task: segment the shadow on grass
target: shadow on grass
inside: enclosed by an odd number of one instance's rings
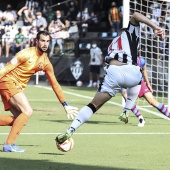
[[[20,170],[18,169],[25,170],[137,170],[135,169],[129,168],[131,169],[125,168],[109,167],[99,166],[81,165],[73,164],[65,162],[66,163],[62,163],[55,161],[57,162],[51,162],[47,160],[33,160],[35,159],[29,160],[22,159],[8,158],[1,158],[0,161],[1,162],[0,165],[1,166],[0,169],[3,170]],[[8,152],[9,156],[14,156],[14,154],[13,153],[9,153]],[[2,154],[1,156],[3,156]]]
[[[19,146],[31,146],[29,147],[34,146],[42,146],[40,145],[16,145]],[[5,145],[1,143],[0,146],[3,145],[1,146]]]
[[[112,121],[114,122],[108,121],[104,121],[100,120],[102,121],[87,121],[86,124],[100,124],[109,125],[122,124],[122,122],[118,122]],[[54,122],[63,123],[67,124],[72,122],[72,120],[51,120],[41,119],[41,121],[47,121]]]
[[[52,153],[40,153],[38,154],[47,155],[52,155],[50,156],[57,155],[64,155],[64,154]]]

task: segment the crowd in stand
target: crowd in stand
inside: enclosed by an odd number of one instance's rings
[[[110,23],[109,31],[113,33],[114,35],[118,33],[120,28],[122,28],[123,14],[123,10],[122,1],[116,0],[83,0],[82,7],[79,0],[61,1],[58,6],[53,0],[23,0],[22,6],[18,9],[13,9],[11,4],[6,4],[6,9],[2,10],[0,9],[0,56],[10,57],[11,53],[13,57],[16,52],[24,48],[35,45],[35,39],[37,32],[43,30],[47,30],[51,33],[52,41],[50,47],[50,55],[54,55],[54,48],[57,43],[59,50],[59,54],[63,55],[63,39],[68,38],[72,38],[76,39],[79,38],[78,30],[82,32],[87,32],[89,27],[93,25],[97,32],[100,25],[101,18],[101,14],[104,13],[106,17],[103,19],[108,22],[107,28]],[[147,13],[145,13],[147,17],[152,19],[158,25],[166,29],[169,29],[170,17],[170,3],[164,3],[164,6],[160,6],[160,3],[150,2],[149,6],[150,11]],[[137,9],[138,0],[131,0],[131,9]],[[143,36],[146,36],[146,28],[143,24]]]
[[[89,26],[98,26],[99,24],[102,12],[107,11],[107,13],[112,1],[110,0],[106,3],[106,1],[102,0],[83,0],[83,5],[79,0],[62,1],[57,5],[54,0],[22,0],[22,3],[17,3],[20,4],[20,8],[16,9],[10,4],[6,4],[4,11],[0,6],[0,56],[8,57],[12,54],[14,56],[16,52],[24,48],[35,45],[35,39],[37,32],[43,30],[47,30],[51,33],[52,41],[50,48],[50,55],[53,55],[55,45],[57,44],[59,48],[59,53],[63,55],[63,37],[66,38],[70,37],[76,39],[80,37],[78,31],[80,28],[82,32],[87,32]]]

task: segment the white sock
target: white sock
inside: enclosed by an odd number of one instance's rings
[[[78,114],[72,123],[69,129],[72,128],[70,129],[74,129],[74,131],[79,128],[82,124],[89,120],[90,118],[93,114],[93,112],[90,107],[86,106],[84,106],[79,112]]]
[[[125,104],[125,108],[124,106],[123,112],[127,111],[126,112],[126,114],[130,114],[129,113],[133,106],[136,100],[140,90],[141,86],[142,85],[138,85],[136,86],[135,86],[131,88],[127,88],[127,98]]]

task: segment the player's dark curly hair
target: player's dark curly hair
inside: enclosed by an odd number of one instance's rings
[[[40,35],[42,35],[49,36],[51,41],[51,36],[50,35],[48,31],[44,30],[45,31],[39,31],[37,34],[36,39],[39,40],[40,39]]]

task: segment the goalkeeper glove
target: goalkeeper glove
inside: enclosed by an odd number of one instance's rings
[[[66,112],[68,120],[69,119],[71,119],[69,118],[74,119],[74,116],[75,118],[78,112],[78,108],[76,107],[70,106],[65,102],[62,103],[62,104]]]

